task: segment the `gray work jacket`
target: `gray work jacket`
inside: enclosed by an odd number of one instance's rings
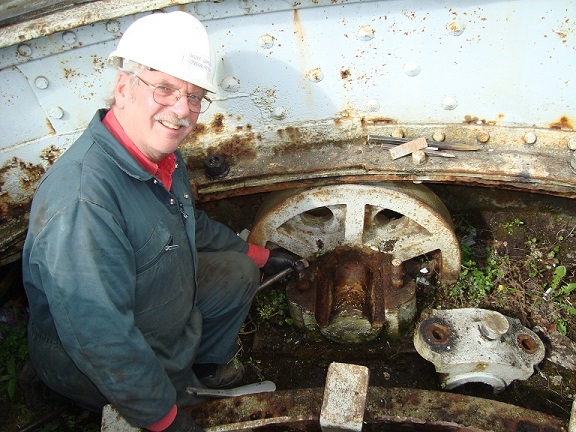
[[[101,122],[107,111],[99,110],[78,140],[50,168],[38,187],[31,209],[29,230],[23,252],[23,276],[30,307],[30,328],[62,347],[75,364],[98,388],[103,395],[134,425],[144,427],[158,421],[175,403],[176,393],[170,378],[190,371],[201,336],[201,316],[195,304],[197,251],[232,250],[245,253],[249,246],[231,230],[195,208],[185,164],[179,152],[171,191],[167,191],[158,179],[146,172]]]

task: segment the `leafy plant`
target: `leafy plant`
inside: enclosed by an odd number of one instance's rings
[[[289,311],[286,296],[282,291],[274,289],[273,290],[265,291],[258,294],[255,300],[257,319],[264,321],[273,321],[281,325],[285,324],[292,325],[293,321],[289,314]]]
[[[478,306],[498,284],[498,280],[502,277],[502,272],[500,268],[500,262],[506,258],[495,255],[491,249],[487,248],[487,256],[485,266],[480,266],[475,260],[471,259],[463,262],[459,278],[455,285],[451,288],[450,293],[453,296],[457,296],[466,297],[471,306]]]
[[[544,295],[544,300],[549,301],[551,300],[555,302],[561,310],[567,314],[576,316],[576,309],[572,304],[570,300],[570,296],[576,289],[576,283],[573,282],[569,283],[563,283],[563,280],[567,273],[567,270],[565,266],[561,265],[556,268],[553,274],[551,283]],[[567,318],[560,318],[557,322],[558,331],[565,335],[567,331]]]
[[[6,321],[0,325],[0,399],[6,399],[13,400],[14,398],[19,371],[26,360],[28,355],[26,329],[26,321],[18,319],[17,311],[4,309],[2,315],[6,317]]]
[[[515,218],[514,220],[507,222],[503,223],[502,226],[505,231],[509,234],[513,234],[516,229],[524,224],[524,222],[518,218]]]

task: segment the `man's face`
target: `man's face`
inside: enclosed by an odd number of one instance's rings
[[[178,90],[182,93],[180,98],[173,106],[164,106],[156,102],[153,96],[154,88],[150,87],[133,75],[120,72],[115,85],[115,95],[116,103],[113,109],[119,122],[128,136],[141,151],[146,156],[152,161],[157,162],[174,151],[192,130],[196,124],[199,114],[190,112],[186,94],[192,94],[201,96],[205,93],[204,89],[159,71],[152,71],[146,70],[140,76],[145,82],[155,86],[160,86]]]

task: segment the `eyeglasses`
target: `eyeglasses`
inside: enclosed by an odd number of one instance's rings
[[[139,76],[135,75],[139,80],[147,86],[153,89],[153,98],[156,103],[165,106],[172,106],[178,102],[183,95],[187,98],[188,105],[190,112],[197,113],[203,113],[208,109],[212,101],[204,95],[187,94],[183,94],[180,90],[161,85],[154,85],[146,81]]]

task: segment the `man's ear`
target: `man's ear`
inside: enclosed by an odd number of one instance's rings
[[[115,105],[122,110],[125,106],[127,101],[130,96],[130,75],[123,72],[119,72],[116,78],[116,81],[114,87]]]

